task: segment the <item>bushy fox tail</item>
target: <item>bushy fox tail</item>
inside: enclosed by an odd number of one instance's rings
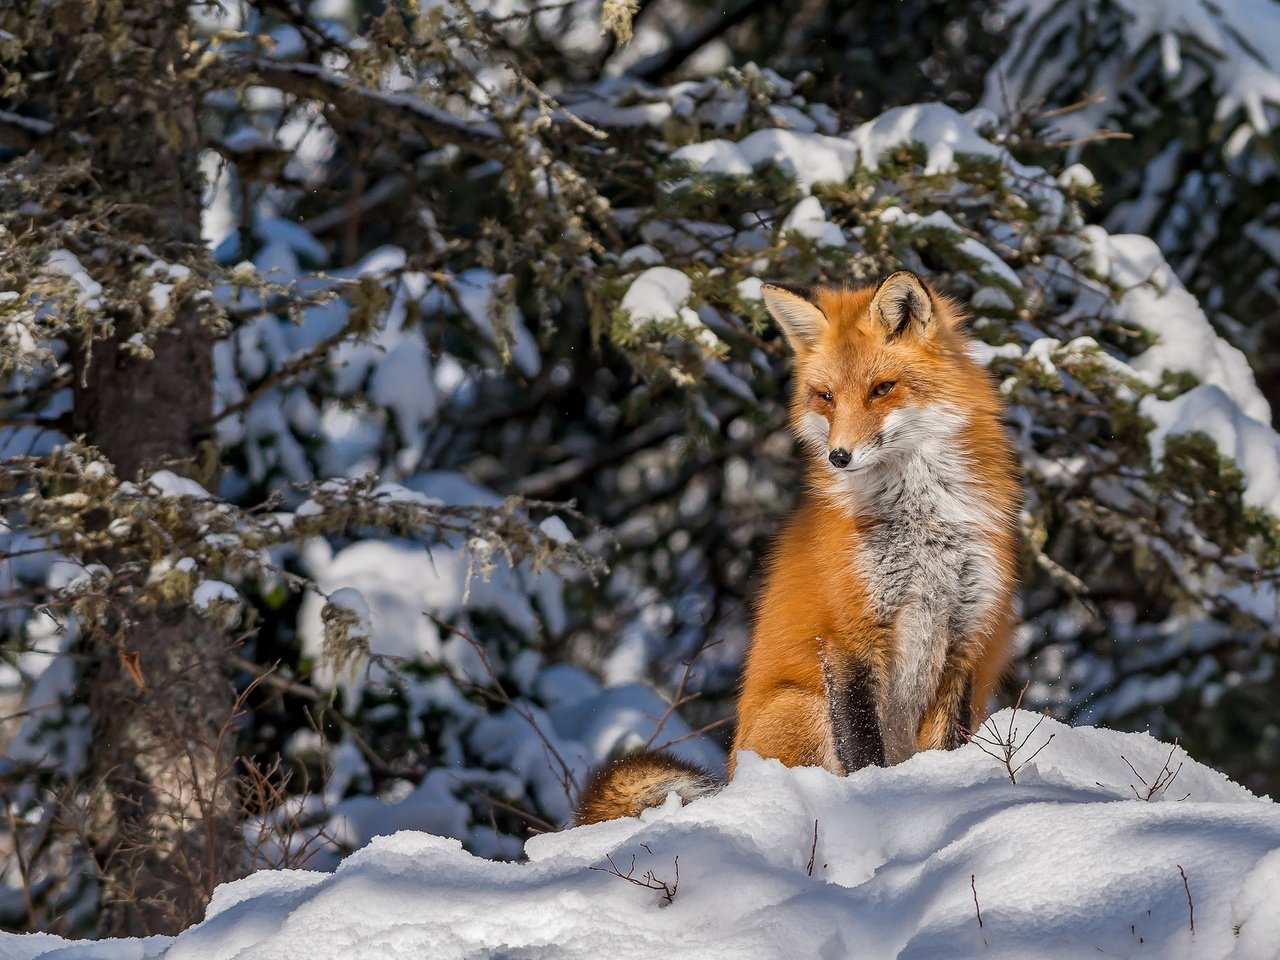
[[[669,794],[674,792],[685,802],[718,791],[723,784],[696,765],[662,753],[639,753],[610,762],[595,772],[579,800],[574,822],[579,825],[638,815],[643,809],[661,805]]]

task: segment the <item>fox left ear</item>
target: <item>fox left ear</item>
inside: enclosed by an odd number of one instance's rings
[[[828,318],[814,302],[811,290],[774,283],[764,283],[761,288],[762,297],[767,310],[778,323],[795,353],[799,354],[815,346],[828,326]]]
[[[911,271],[898,271],[888,277],[877,289],[870,306],[872,315],[881,321],[890,340],[909,332],[922,336],[929,332],[933,322],[933,307],[931,297],[921,280]]]

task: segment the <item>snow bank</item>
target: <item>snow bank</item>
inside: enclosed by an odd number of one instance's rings
[[[972,744],[952,753],[928,752],[892,769],[867,769],[847,778],[744,756],[736,779],[720,795],[622,820],[535,837],[527,843],[528,863],[502,863],[472,857],[454,841],[412,831],[379,838],[328,873],[300,871],[263,872],[217,889],[206,920],[174,939],[81,945],[42,936],[0,938],[0,955],[10,958],[164,957],[169,960],[384,956],[565,958],[685,956],[697,957],[1064,958],[1105,955],[1256,960],[1280,956],[1280,809],[1174,750],[1145,735],[1069,727],[1046,720],[1028,740],[1021,757],[1053,737],[1011,784],[1003,765]],[[1177,775],[1148,802],[1133,795],[1158,778],[1162,769]],[[611,874],[610,858],[639,885]],[[1022,713],[1020,740],[1036,718]]]

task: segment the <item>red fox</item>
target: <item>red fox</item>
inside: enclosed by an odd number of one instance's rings
[[[958,308],[911,273],[900,270],[874,287],[854,290],[826,287],[804,290],[766,283],[761,295],[796,356],[790,424],[808,453],[808,493],[777,539],[769,562],[738,700],[734,752],[747,749],[790,766],[818,765],[840,776],[869,765],[897,764],[921,750],[956,748],[983,718],[989,697],[1007,664],[1013,623],[1020,489],[1012,446],[1003,428],[998,394],[988,374],[971,355]],[[686,800],[715,789],[708,775],[663,755],[646,754],[606,766],[596,775],[579,804],[577,823],[629,816],[675,792]]]

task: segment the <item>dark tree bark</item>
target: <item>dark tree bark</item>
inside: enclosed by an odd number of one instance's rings
[[[201,179],[198,168],[198,93],[187,58],[190,37],[186,0],[139,0],[99,5],[73,0],[55,5],[53,54],[57,82],[51,93],[53,133],[47,156],[50,163],[87,164],[92,191],[67,201],[98,212],[101,230],[94,247],[74,251],[106,288],[111,335],[71,350],[75,380],[71,430],[99,448],[122,478],[133,478],[163,461],[196,461],[200,425],[208,422],[212,403],[212,340],[203,322],[204,302],[177,289],[171,324],[150,339],[155,358],[143,358],[124,344],[158,320],[139,292],[141,271],[152,257],[194,264],[200,257]],[[88,838],[104,885],[99,935],[128,936],[175,932],[200,918],[214,885],[235,875],[243,857],[235,822],[233,717],[236,695],[225,668],[225,630],[185,609],[139,609],[123,597],[100,622],[79,624],[87,663],[83,679],[93,728],[86,780],[90,793]],[[104,560],[109,566],[148,561],[123,544]]]

